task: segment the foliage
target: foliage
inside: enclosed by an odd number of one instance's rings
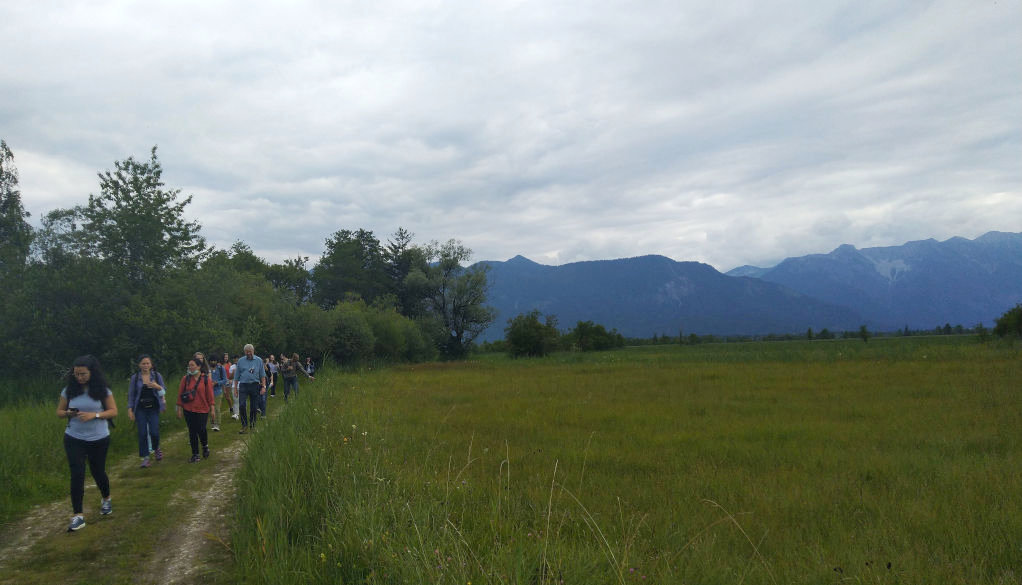
[[[579,321],[574,328],[567,334],[573,343],[575,348],[581,351],[605,350],[624,346],[624,337],[615,330],[607,331],[603,325],[595,324],[591,321]]]
[[[496,312],[485,304],[487,288],[487,265],[477,265],[465,269],[461,264],[471,259],[472,251],[454,239],[441,244],[433,242],[426,249],[426,258],[430,261],[424,273],[409,274],[409,286],[429,290],[428,305],[431,315],[443,326],[437,344],[445,358],[459,358],[467,355],[469,344],[493,322]]]
[[[368,362],[372,357],[376,340],[371,326],[367,317],[366,305],[362,300],[337,303],[329,313],[329,317],[333,325],[333,341],[331,349],[332,355],[337,362],[344,365],[354,363],[359,364]]]
[[[560,333],[557,328],[557,321],[555,316],[547,315],[544,322],[540,322],[540,313],[537,309],[525,314],[521,314],[512,319],[508,319],[508,325],[505,329],[505,337],[507,344],[507,352],[513,357],[541,357],[547,355],[557,349],[560,338]]]
[[[1011,337],[1018,338],[1022,337],[1022,303],[1005,312],[1002,316],[997,319],[993,332],[999,337]]]
[[[61,373],[76,355],[94,353],[112,374],[131,371],[140,353],[151,354],[159,365],[175,366],[196,350],[239,355],[244,343],[254,343],[259,354],[281,351],[319,358],[331,356],[347,364],[431,359],[437,355],[436,343],[447,343],[442,324],[425,301],[432,291],[426,249],[412,244],[412,234],[400,228],[384,250],[370,230],[339,230],[327,243],[327,252],[312,273],[306,267],[310,258],[301,255],[270,265],[241,240],[225,250],[208,249],[199,234],[200,224],[186,220],[184,213],[192,199],[165,185],[155,146],[148,161],[116,161],[114,171],[99,173],[99,195],[90,195],[86,204],[48,212],[36,234],[29,232],[17,189],[17,174],[7,143],[0,141],[0,184],[3,188],[0,252],[0,280],[5,292],[0,298],[0,350],[33,364],[34,372]],[[4,277],[15,263],[19,265],[17,277]],[[474,316],[473,307],[459,307],[462,316]]]
[[[23,207],[20,196],[18,171],[14,165],[14,156],[5,141],[0,140],[0,284],[3,284],[4,276],[22,268],[29,254],[33,233],[32,228],[26,220],[30,215]]]
[[[336,231],[325,243],[326,250],[313,271],[314,292],[313,297],[323,308],[328,309],[352,293],[370,303],[387,292],[386,274],[381,244],[371,231],[360,229],[356,231],[345,230]]]
[[[90,255],[116,263],[124,268],[128,280],[137,283],[149,282],[170,268],[195,267],[207,252],[205,241],[199,234],[200,224],[184,220],[183,210],[192,200],[191,195],[178,202],[179,190],[167,190],[162,179],[162,167],[156,155],[157,147],[153,146],[149,161],[141,162],[131,157],[123,161],[115,161],[115,170],[99,173],[100,195],[90,195],[87,206],[75,208],[76,219],[81,221],[82,229],[76,232],[79,237],[77,247]]]
[[[427,288],[415,286],[416,279],[408,280],[413,270],[423,274],[429,269],[425,249],[412,244],[413,234],[400,227],[392,236],[383,252],[386,273],[392,293],[397,300],[397,305],[400,313],[411,318],[420,318],[426,314],[426,304]]]

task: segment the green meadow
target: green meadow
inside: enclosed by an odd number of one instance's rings
[[[488,355],[469,362],[419,365],[324,376],[302,387],[302,396],[254,436],[240,476],[230,583],[449,583],[453,584],[614,583],[1021,583],[1022,577],[1022,355],[1017,344],[980,343],[969,337],[661,346],[523,360]]]

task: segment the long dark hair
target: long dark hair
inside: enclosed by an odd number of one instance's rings
[[[93,355],[83,355],[75,359],[66,380],[67,398],[69,401],[73,398],[83,393],[82,386],[77,380],[74,374],[74,367],[86,367],[90,372],[90,378],[88,382],[88,393],[91,398],[102,403],[105,399],[107,395],[108,384],[99,362]]]

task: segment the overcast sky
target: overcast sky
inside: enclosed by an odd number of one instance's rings
[[[97,173],[130,156],[145,159],[156,144],[166,184],[194,197],[188,212],[202,223],[206,239],[222,249],[241,239],[267,260],[322,253],[325,240],[339,229],[369,228],[383,241],[400,226],[412,231],[418,243],[456,238],[475,251],[475,260],[505,260],[519,253],[545,265],[652,254],[709,263],[723,272],[741,264],[772,265],[786,257],[828,251],[846,242],[861,248],[1022,229],[1022,5],[1017,0],[903,1],[559,1],[187,2],[0,2],[0,134],[15,154],[24,204],[36,225],[48,210],[84,203],[98,188]]]

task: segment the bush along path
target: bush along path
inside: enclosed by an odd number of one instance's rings
[[[105,517],[99,514],[100,495],[87,473],[84,512],[86,527],[74,533],[66,532],[71,515],[69,497],[34,509],[20,519],[0,529],[0,585],[61,584],[152,584],[231,583],[234,560],[229,545],[235,507],[235,473],[240,466],[250,435],[239,435],[240,423],[227,416],[220,432],[209,431],[210,458],[189,464],[190,448],[186,431],[167,433],[160,439],[165,458],[146,469],[140,468],[138,456],[108,462],[113,513]],[[261,424],[273,424],[274,407],[282,405],[270,403],[270,421],[259,420]],[[130,422],[112,432],[135,432]]]

